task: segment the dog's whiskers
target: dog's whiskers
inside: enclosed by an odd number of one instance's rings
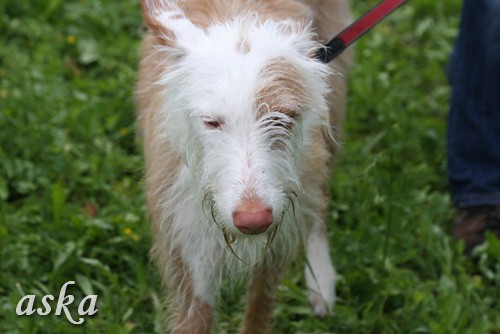
[[[215,202],[213,199],[213,194],[211,191],[207,191],[204,196],[202,202],[202,210],[207,220],[212,220],[218,227],[219,229],[224,230],[223,226],[222,224],[218,222],[217,215],[217,211],[215,207]],[[211,219],[208,216],[206,212],[206,208],[209,206],[205,204],[208,201],[210,201],[210,215]]]
[[[201,202],[201,205],[203,213],[206,219],[209,220],[206,210],[207,207],[206,202],[211,199],[208,197],[212,195],[211,194],[210,192],[206,192]],[[212,200],[211,211],[213,208],[213,202]],[[212,216],[213,218],[213,214],[212,212]]]
[[[299,208],[303,207],[302,206],[302,202],[301,204],[300,198],[296,191],[293,190],[289,192],[289,195],[287,195],[289,201],[289,205],[293,206],[292,207],[292,212],[294,217],[294,221],[296,221],[296,213],[295,202],[290,195],[293,195],[298,203]],[[299,216],[301,216],[300,214]]]
[[[226,243],[226,247],[237,259],[243,263],[249,265],[237,255],[232,246],[232,244],[236,242],[237,238],[234,236],[229,234],[225,228],[224,227],[222,231],[223,233],[224,239]]]

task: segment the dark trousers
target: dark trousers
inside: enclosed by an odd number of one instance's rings
[[[500,205],[500,0],[464,0],[460,30],[451,59],[448,72],[452,89],[451,106],[449,115],[447,152],[448,156],[448,174],[454,202],[460,208],[482,205]]]

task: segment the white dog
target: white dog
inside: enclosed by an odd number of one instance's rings
[[[336,150],[345,101],[345,84],[342,76],[348,68],[350,57],[347,51],[330,67],[314,58],[320,43],[351,23],[347,0],[185,0],[181,1],[143,0],[141,4],[145,21],[149,31],[143,45],[137,92],[140,125],[144,140],[148,208],[153,221],[154,242],[152,253],[158,264],[168,296],[167,330],[176,333],[209,333],[213,323],[212,309],[218,297],[223,277],[232,277],[241,272],[251,273],[249,296],[243,333],[268,333],[272,306],[278,284],[291,261],[305,248],[307,258],[306,277],[310,302],[316,315],[326,315],[334,303],[335,272],[330,259],[326,231],[327,192],[331,159]]]

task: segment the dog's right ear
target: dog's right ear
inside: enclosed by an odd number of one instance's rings
[[[200,40],[204,35],[204,31],[195,25],[187,18],[185,14],[177,5],[175,0],[141,0],[142,11],[145,22],[149,30],[153,32],[160,41],[166,46],[177,48],[183,53],[187,53],[192,48],[196,47]]]

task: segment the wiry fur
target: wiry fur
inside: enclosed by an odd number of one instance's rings
[[[318,38],[325,39],[347,25],[350,19],[346,0],[269,0],[265,1],[225,0],[218,1],[196,0],[174,1],[142,0],[143,13],[150,32],[144,41],[137,93],[141,131],[144,139],[148,209],[153,221],[154,244],[151,252],[158,264],[167,290],[169,314],[167,330],[177,333],[209,333],[212,325],[212,308],[218,296],[223,273],[252,272],[247,316],[242,332],[247,333],[266,333],[269,329],[269,312],[278,282],[299,249],[309,241],[307,252],[313,274],[306,268],[306,277],[310,293],[310,301],[316,314],[325,315],[334,302],[334,270],[330,261],[325,230],[329,163],[336,149],[345,101],[345,84],[340,73],[345,74],[349,63],[349,53],[342,55],[331,68],[315,60],[313,56],[319,47]],[[273,223],[266,233],[253,236],[243,235],[233,224],[233,214],[240,204],[256,198],[272,208]]]

